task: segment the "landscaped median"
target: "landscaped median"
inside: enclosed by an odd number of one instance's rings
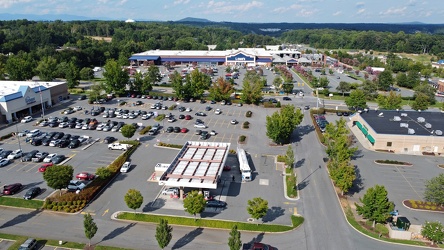
[[[40,200],[26,200],[22,198],[10,197],[3,196],[1,197],[0,198],[0,206],[19,207],[24,208],[35,209],[39,209],[43,207],[44,201]]]
[[[160,220],[163,219],[167,220],[170,225],[188,226],[195,227],[209,228],[224,229],[231,230],[234,225],[237,225],[238,230],[248,231],[265,232],[286,232],[294,229],[300,226],[304,222],[304,218],[302,217],[292,215],[291,218],[293,226],[286,225],[268,224],[260,224],[241,222],[221,220],[207,219],[197,219],[186,217],[173,216],[150,214],[145,214],[129,212],[121,212],[116,215],[117,219],[143,222],[154,223],[160,223]]]

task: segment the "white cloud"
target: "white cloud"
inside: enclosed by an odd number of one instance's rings
[[[342,14],[342,11],[338,11],[332,14],[334,16],[338,16]]]
[[[357,14],[361,14],[365,12],[366,9],[362,8],[364,9],[359,9],[357,12]]]
[[[105,4],[110,0],[96,0],[100,3],[104,3]]]
[[[173,3],[174,7],[176,5],[183,4],[187,4],[191,1],[189,0],[175,0]]]
[[[298,12],[299,16],[306,17],[308,17],[312,16],[319,11],[316,9],[312,9],[308,10],[306,9],[302,9]]]
[[[121,5],[125,4],[128,0],[120,0],[118,4],[116,5]]]
[[[361,9],[365,6],[365,2],[357,2],[356,4],[356,8]]]
[[[298,10],[304,7],[302,5],[294,4],[288,7],[279,7],[272,10],[272,12],[280,13],[284,13],[291,10]]]
[[[381,15],[405,15],[406,13],[405,14],[407,7],[402,7],[400,8],[390,8],[385,11],[378,13]]]
[[[26,3],[28,3],[32,1],[33,0],[0,0],[0,7],[3,8],[8,8],[15,4]]]
[[[207,3],[208,4],[203,4],[203,3],[198,6],[201,8],[206,8],[207,10],[203,12],[207,14],[212,13],[223,14],[237,12],[244,12],[254,8],[258,8],[264,5],[263,4],[263,3],[259,1],[251,1],[247,3],[243,4],[233,4],[232,6],[230,2],[219,2],[212,0]]]

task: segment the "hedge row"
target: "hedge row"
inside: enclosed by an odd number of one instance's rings
[[[148,126],[144,128],[139,132],[140,135],[144,135],[145,134],[151,130],[152,126]]]
[[[0,140],[3,140],[8,139],[12,137],[14,133],[12,132],[10,133],[9,133],[0,137]]]

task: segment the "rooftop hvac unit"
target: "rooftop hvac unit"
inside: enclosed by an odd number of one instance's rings
[[[428,129],[432,128],[432,125],[429,123],[425,123],[425,125],[424,126]]]
[[[443,134],[444,133],[440,130],[435,130],[435,132],[434,133],[439,136],[442,136]]]
[[[408,123],[400,123],[400,127],[407,128],[409,127]]]
[[[383,117],[383,113],[382,112],[378,114],[378,117]]]
[[[421,123],[425,122],[425,118],[423,117],[418,117],[417,120],[417,122]]]
[[[407,117],[407,113],[401,113],[401,117]]]
[[[399,116],[394,116],[394,119],[392,120],[397,121],[401,121],[401,117]]]
[[[411,135],[415,134],[415,130],[410,128],[408,130],[408,134]]]

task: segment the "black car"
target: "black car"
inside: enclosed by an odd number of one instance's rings
[[[79,139],[80,136],[78,135],[74,135],[70,137],[70,141],[76,140]]]
[[[286,101],[291,101],[291,98],[289,97],[283,97],[283,100]]]
[[[212,109],[212,107],[210,106],[208,106],[204,109],[207,111],[211,111]]]
[[[227,203],[223,201],[215,200],[209,200],[206,202],[206,206],[208,207],[225,208],[227,205]]]
[[[50,141],[51,143],[51,138],[46,138],[42,140],[42,145],[45,146],[49,146]]]
[[[116,142],[116,138],[115,138],[111,136],[108,136],[104,138],[103,142],[109,144],[114,142],[115,140]]]
[[[31,161],[34,156],[40,151],[37,150],[33,150],[29,152],[22,158],[22,161]]]
[[[65,140],[69,140],[71,136],[71,134],[66,134],[60,139]]]
[[[208,131],[203,131],[202,130],[200,139],[205,140],[209,138],[209,134]]]
[[[80,95],[78,98],[78,100],[85,100],[87,98],[86,95]]]
[[[37,139],[33,139],[31,142],[31,145],[36,146],[42,145],[42,141],[44,140],[38,138]]]
[[[180,114],[178,118],[181,119],[185,119],[185,115],[181,114]]]
[[[196,119],[195,124],[203,124],[204,122],[202,120],[198,119]]]
[[[184,107],[179,107],[178,110],[179,112],[183,112],[187,109]]]
[[[206,116],[206,114],[202,112],[198,112],[194,114],[197,116]]]
[[[11,151],[13,150],[3,150],[0,154],[0,159],[8,158],[6,157],[13,152]]]
[[[53,131],[49,133],[48,133],[46,137],[46,138],[51,139],[58,133],[54,131]]]
[[[59,124],[59,122],[55,121],[53,121],[49,123],[48,126],[51,127],[57,127]]]
[[[64,148],[66,147],[70,144],[70,140],[68,139],[62,139],[58,145],[56,145],[60,148]]]
[[[75,127],[77,123],[75,122],[69,122],[68,125],[69,128],[75,128]]]
[[[215,100],[211,100],[210,104],[211,103],[212,104],[216,104],[216,101]]]
[[[34,198],[42,192],[40,191],[42,191],[40,187],[35,187],[31,188],[27,191],[23,197],[25,198],[23,199],[29,200]]]
[[[80,141],[77,139],[73,139],[75,140],[71,140],[68,146],[68,148],[73,149],[73,148],[77,148],[80,144]]]
[[[176,133],[180,133],[181,132],[181,128],[179,127],[174,127],[173,132]]]
[[[63,132],[60,132],[56,133],[53,137],[53,139],[58,140],[56,139],[61,139],[65,134]]]
[[[64,160],[65,160],[66,157],[63,155],[59,155],[55,156],[52,160],[53,165],[54,164],[58,164]]]
[[[174,128],[170,126],[171,127],[167,127],[166,132],[169,133],[170,133],[174,131]]]

